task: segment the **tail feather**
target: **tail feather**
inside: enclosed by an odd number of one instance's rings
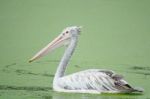
[[[123,93],[143,93],[145,91],[141,88],[131,88],[121,91]]]
[[[133,92],[140,92],[140,93],[144,92],[144,89],[140,88],[133,88]]]
[[[145,90],[141,88],[135,88],[131,86],[123,80],[119,80],[121,81],[115,83],[116,86],[115,87],[119,90],[120,90],[121,93],[141,93]]]

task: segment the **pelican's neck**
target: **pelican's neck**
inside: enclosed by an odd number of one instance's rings
[[[65,52],[58,66],[57,70],[55,74],[54,80],[59,79],[57,78],[63,77],[67,66],[70,59],[74,51],[77,44],[77,42],[78,36],[74,36],[76,37],[72,37],[70,43],[65,51]]]

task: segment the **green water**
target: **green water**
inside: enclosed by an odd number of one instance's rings
[[[150,34],[150,0],[0,0],[0,99],[150,99],[150,84],[149,86],[150,80],[150,38],[149,40]],[[37,61],[32,63],[28,63],[28,60],[38,51],[48,43],[62,31],[66,27],[73,25],[79,25],[83,26],[82,32],[79,39],[78,45],[66,71],[66,75],[67,74],[91,68],[101,68],[110,69],[122,74],[129,83],[134,86],[141,87],[146,91],[142,95],[133,94],[101,94],[97,95],[87,94],[79,94],[59,93],[52,91],[52,82],[57,66],[62,55],[64,50],[64,48],[57,49],[56,51],[41,59]]]

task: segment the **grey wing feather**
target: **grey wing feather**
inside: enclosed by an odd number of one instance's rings
[[[122,75],[118,74],[115,73],[115,72],[108,70],[101,70],[99,71],[103,72],[108,75],[114,80],[115,88],[119,90],[117,91],[124,93],[137,92],[142,92],[145,90],[141,88],[134,88],[124,80]]]

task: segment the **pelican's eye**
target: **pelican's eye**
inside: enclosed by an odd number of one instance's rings
[[[70,33],[68,32],[70,31],[66,31],[66,34]]]

